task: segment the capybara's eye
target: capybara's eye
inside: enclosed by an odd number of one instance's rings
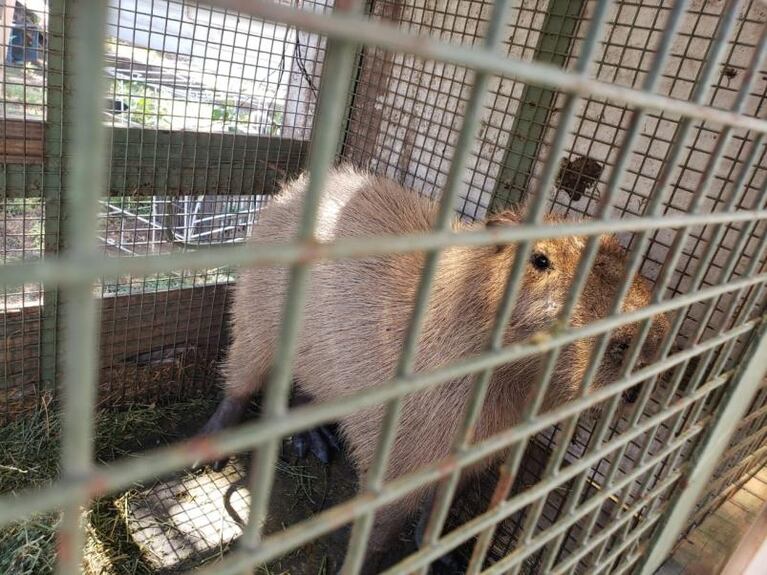
[[[551,267],[551,263],[548,257],[545,254],[537,253],[531,257],[531,263],[539,270],[546,270]]]

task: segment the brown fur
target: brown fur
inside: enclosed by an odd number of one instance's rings
[[[393,377],[410,318],[424,260],[423,254],[403,254],[323,263],[313,268],[294,368],[296,386],[319,403],[384,383]],[[454,247],[445,250],[440,258],[415,364],[416,372],[426,372],[483,351],[515,252],[513,246],[476,248]],[[437,205],[389,180],[345,167],[330,172],[319,209],[317,240],[324,242],[338,238],[427,232],[436,220]],[[227,395],[232,398],[248,398],[262,387],[275,355],[288,274],[285,266],[244,270],[237,285],[233,306],[233,342],[225,367]],[[472,378],[468,376],[404,398],[401,423],[391,454],[386,479],[397,477],[448,455],[471,391]],[[505,339],[507,345],[551,326],[562,306],[586,240],[581,237],[538,241],[533,252],[546,254],[553,265],[545,272],[529,264]],[[539,380],[539,356],[496,369],[473,439],[478,442],[517,423]],[[617,287],[622,284],[624,264],[622,249],[613,237],[604,237],[594,267],[572,319],[573,326],[582,326],[606,315]],[[287,241],[295,237],[306,180],[303,176],[289,184],[264,212],[252,235],[254,243]],[[360,477],[364,477],[373,460],[385,410],[382,405],[345,417],[339,425]],[[585,340],[566,346],[559,357],[545,409],[572,398],[588,363],[593,341]],[[411,512],[418,509],[426,490],[422,489],[378,512],[371,542],[372,553],[384,550]],[[646,306],[651,292],[646,280],[634,279],[623,309],[630,310]],[[599,370],[596,387],[614,381],[621,363],[611,350]],[[649,362],[666,330],[666,318],[657,319],[641,357]],[[517,212],[508,211],[492,217],[490,224],[512,225],[520,220]],[[638,326],[628,326],[617,330],[612,340],[630,341]],[[454,223],[455,230],[477,229],[485,224]]]

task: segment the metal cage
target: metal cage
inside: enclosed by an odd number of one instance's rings
[[[200,566],[201,573],[244,573],[347,525],[352,525],[343,573],[358,572],[377,508],[427,483],[438,483],[423,544],[387,572],[420,573],[451,550],[464,554],[467,573],[654,573],[678,539],[767,461],[767,350],[765,290],[767,283],[767,119],[767,8],[755,0],[546,0],[332,0],[290,1],[212,0],[205,5],[183,0],[42,0],[4,5],[2,179],[3,300],[2,425],[25,417],[52,395],[61,421],[60,476],[48,485],[0,495],[0,528],[43,514],[61,513],[56,550],[58,573],[80,573],[85,533],[83,510],[101,495],[117,493],[224,453],[251,451],[260,463],[253,477],[247,524],[237,544],[220,561]],[[383,481],[387,452],[397,428],[402,397],[460,376],[474,376],[473,405],[480,405],[493,370],[505,362],[538,357],[551,368],[564,344],[595,337],[600,357],[612,330],[637,321],[644,327],[631,349],[640,349],[654,315],[669,313],[673,323],[658,362],[638,369],[633,360],[612,385],[592,391],[584,381],[579,398],[546,413],[529,412],[516,427],[481,443],[469,441],[478,408],[466,413],[452,456],[392,482]],[[417,251],[428,255],[397,374],[388,384],[326,404],[288,409],[293,357],[312,265],[319,261]],[[216,365],[228,343],[226,312],[240,266],[289,265],[291,278],[277,356],[260,418],[205,440],[188,439],[108,463],[95,463],[94,420],[98,410],[215,393]],[[500,343],[533,241],[578,234],[590,237],[576,277],[585,278],[594,261],[599,235],[618,232],[629,259],[626,279],[638,272],[655,284],[650,307],[625,314],[615,301],[611,316],[581,328],[570,326],[570,313],[583,288],[582,278],[572,284],[559,328],[505,348]],[[376,404],[386,404],[387,414],[374,468],[353,497],[275,533],[262,532],[282,438]],[[440,250],[457,245],[480,246],[499,242],[516,244],[517,256],[485,352],[425,374],[414,371],[413,360]],[[317,200],[329,167],[340,159],[382,174],[440,202],[440,222],[429,234],[315,242]],[[281,183],[306,169],[311,174],[300,232],[290,244],[238,246]],[[455,233],[449,225],[453,214],[470,221],[520,202],[526,206],[524,223],[504,230]],[[455,498],[460,470],[504,448],[510,456],[465,497]],[[642,383],[638,404],[628,416],[617,411],[620,396]],[[543,222],[547,212],[590,218],[553,227]],[[588,411],[598,403],[606,408],[596,420]]]

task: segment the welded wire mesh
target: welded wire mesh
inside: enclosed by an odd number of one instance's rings
[[[334,23],[350,6],[341,2],[257,3],[222,1],[214,8],[184,1],[114,0],[104,10],[104,69],[77,72],[78,54],[65,48],[84,17],[85,1],[17,4],[4,21],[3,264],[85,253],[91,239],[103,260],[31,268],[11,265],[3,271],[3,416],[7,420],[30,408],[65,375],[66,453],[79,455],[63,467],[76,497],[54,490],[21,500],[3,499],[2,522],[65,504],[64,531],[74,532],[77,506],[98,490],[115,490],[194,462],[199,453],[174,447],[147,456],[140,467],[121,461],[94,480],[87,453],[88,421],[77,422],[77,412],[92,412],[87,376],[89,355],[82,343],[65,343],[84,365],[68,367],[60,345],[81,309],[81,328],[93,336],[87,290],[100,301],[96,400],[106,405],[171,400],[212,389],[228,339],[226,316],[239,263],[293,264],[293,279],[280,353],[265,404],[267,420],[215,444],[213,449],[257,448],[261,467],[252,479],[251,517],[265,517],[280,437],[381,401],[395,414],[402,394],[433,381],[410,367],[419,325],[391,385],[348,402],[284,416],[293,347],[310,266],[316,257],[444,248],[448,236],[349,243],[313,253],[311,209],[296,248],[236,251],[281,183],[314,161],[310,198],[329,163],[338,158],[382,174],[435,199],[456,197],[448,208],[467,221],[528,201],[530,220],[507,238],[529,248],[545,212],[601,218],[590,234],[619,230],[634,269],[654,283],[653,308],[638,320],[669,310],[674,328],[657,363],[639,370],[631,362],[613,390],[587,394],[565,408],[527,419],[494,444],[457,447],[451,463],[390,484],[373,473],[357,498],[263,539],[255,519],[243,531],[246,544],[209,572],[237,572],[352,521],[351,557],[361,558],[374,507],[417,483],[441,481],[447,495],[461,465],[476,462],[502,446],[519,455],[478,480],[474,497],[436,498],[433,519],[449,509],[444,530],[435,518],[426,544],[399,567],[418,570],[455,547],[469,572],[617,572],[654,565],[668,550],[659,534],[680,532],[672,517],[680,492],[692,465],[710,467],[711,430],[736,430],[691,524],[713,508],[730,485],[762,466],[766,393],[737,397],[738,390],[755,388],[764,360],[757,352],[764,309],[767,187],[763,111],[767,85],[764,11],[756,2],[663,2],[566,0],[511,2],[498,33],[500,50],[485,47],[495,4],[482,0],[431,3],[391,0],[367,2],[365,17]],[[70,114],[81,113],[71,99],[85,77],[106,83],[98,121],[107,127],[107,174],[92,238],[84,231],[60,239],[59,227],[100,190],[66,190],[67,165],[82,179],[89,169],[77,153]],[[504,358],[549,357],[571,337],[597,338],[629,320],[618,314],[576,336],[556,331],[505,352],[494,347],[453,374],[489,370]],[[643,384],[634,410],[615,412],[618,398],[636,384]],[[74,569],[76,538],[65,541],[65,569]],[[744,400],[750,408],[738,426],[730,419]],[[401,33],[428,38],[419,43]],[[588,409],[603,406],[601,418]]]
[[[13,2],[3,6],[2,32],[3,52],[2,83],[2,163],[3,194],[0,200],[0,244],[2,265],[40,260],[56,244],[55,209],[48,212],[46,202],[57,198],[56,175],[52,172],[48,186],[43,186],[40,163],[44,147],[44,133],[39,122],[46,117],[46,100],[49,88],[45,71],[49,58],[49,44],[56,41],[56,34],[48,34],[48,15],[42,2],[21,4]],[[0,389],[3,404],[1,417],[31,407],[38,401],[42,382],[51,378],[52,350],[41,345],[40,338],[46,324],[41,309],[44,286],[37,281],[3,286],[1,292],[4,359]],[[56,155],[54,148],[48,154]]]

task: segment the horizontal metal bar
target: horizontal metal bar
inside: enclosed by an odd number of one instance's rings
[[[432,37],[404,32],[399,28],[384,21],[354,16],[326,16],[276,3],[250,0],[211,0],[210,4],[268,20],[282,22],[304,30],[394,51],[416,55],[428,60],[435,60],[466,67],[470,69],[508,77],[524,82],[552,88],[580,96],[592,98],[597,96],[601,99],[689,117],[759,132],[767,132],[767,121],[681,100],[582,77],[578,74],[552,65],[518,59],[499,52],[473,46],[463,46],[437,40]]]
[[[8,264],[0,267],[0,285],[7,286],[25,283],[42,282],[50,286],[79,284],[100,277],[162,273],[180,269],[207,269],[225,266],[270,266],[305,261],[319,262],[332,259],[353,258],[414,252],[447,247],[464,246],[469,247],[573,236],[588,236],[731,222],[731,223],[767,220],[767,210],[728,213],[670,216],[654,219],[646,218],[628,219],[606,222],[591,220],[579,222],[555,224],[528,224],[465,232],[439,232],[390,236],[343,238],[332,243],[298,242],[227,247],[212,247],[193,252],[148,257],[75,259],[71,257],[52,258],[43,263]]]
[[[515,429],[474,445],[474,450],[454,455],[424,468],[420,471],[397,479],[383,486],[377,496],[370,494],[360,495],[342,504],[320,513],[265,540],[260,548],[250,553],[235,553],[199,572],[206,575],[229,575],[270,560],[342,526],[360,515],[393,502],[419,486],[437,481],[457,469],[464,468],[511,444],[514,440],[510,439]],[[611,440],[601,450],[581,459],[558,474],[547,478],[499,506],[466,524],[459,533],[454,532],[444,538],[440,554],[475,536],[485,528],[507,517],[596,464],[604,455],[633,440],[706,395],[725,382],[719,381],[701,388],[696,392],[695,397],[686,398],[665,412],[650,418],[641,425]],[[390,575],[401,572],[396,568],[385,573]]]
[[[682,474],[682,469],[675,470],[655,488],[642,498],[624,513],[623,517],[615,520],[606,527],[596,536],[581,543],[578,550],[575,554],[568,556],[566,561],[559,565],[553,573],[557,575],[563,574],[576,566],[579,561],[590,553],[594,548],[604,544],[617,531],[626,525],[630,519],[635,519],[637,514],[642,507],[655,500],[666,490],[679,480]],[[655,457],[652,465],[642,467],[644,473],[664,459]],[[660,506],[652,524],[659,519],[665,506]],[[664,450],[664,452],[668,455],[672,451]],[[651,520],[648,516],[644,521]]]
[[[576,553],[568,557],[565,563],[556,567],[555,573],[564,573],[571,567],[575,565],[595,547],[617,530],[630,519],[634,518],[641,508],[649,502],[655,499],[672,486],[681,476],[681,470],[671,474],[656,487],[634,504],[626,512],[625,516],[601,532],[598,537],[582,545]],[[556,524],[556,528],[562,523],[565,527],[557,530],[556,535],[564,535],[569,527],[590,513],[595,511],[619,489],[627,486],[642,474],[646,472],[670,453],[682,446],[683,442],[676,441],[653,459],[653,463],[639,467],[637,471],[628,476],[629,481],[623,480],[615,486],[614,491],[608,491],[601,495],[590,500],[599,499],[599,505],[589,505],[588,510],[584,511],[585,505],[574,514],[574,518],[569,518]],[[546,539],[540,543],[535,542],[530,546],[526,546],[524,555],[528,556],[553,539],[549,534],[555,527],[548,527],[540,539]],[[511,566],[512,561],[506,561],[508,557],[494,564],[485,574],[502,573]],[[703,428],[698,427],[693,436]],[[527,547],[535,547],[531,550]]]
[[[548,528],[536,538],[496,563],[482,573],[503,573],[529,556],[559,536],[564,535],[570,527],[591,513],[596,511],[617,491],[631,484],[639,477],[668,455],[682,446],[685,442],[678,439],[665,448],[644,466],[640,466],[611,487],[612,491],[606,490],[590,499],[583,505]],[[672,474],[650,493],[646,495],[633,506],[638,509],[670,487],[681,475],[681,471]],[[689,435],[685,436],[687,441],[702,431],[702,426],[691,428]],[[634,514],[630,511],[626,513],[629,517]]]
[[[174,446],[158,449],[142,456],[143,465],[137,469],[134,459],[125,463],[117,462],[107,467],[100,467],[77,485],[94,496],[126,488],[138,481],[146,480],[147,469],[159,476],[196,463],[202,460],[213,460],[224,454],[242,451],[277,437],[282,437],[324,424],[367,407],[385,402],[398,395],[416,392],[449,380],[485,369],[488,362],[468,361],[426,374],[417,374],[341,398],[335,401],[294,409],[279,419],[269,422],[258,421],[244,424],[235,429],[208,438],[196,438],[178,443]],[[668,357],[662,365],[653,365],[638,371],[623,380],[591,392],[589,396],[568,403],[537,417],[506,432],[510,442],[520,441],[570,416],[581,412],[591,406],[619,394],[655,373],[669,369],[692,357],[740,336],[754,327],[758,321],[753,320],[672,356]],[[24,495],[0,497],[0,526],[10,523],[19,517],[52,509],[66,501],[70,495],[64,485],[59,490],[32,490]],[[726,381],[729,374],[724,374],[722,381]]]
[[[644,575],[650,575],[657,570],[670,551],[679,533],[694,509],[694,505],[704,491],[719,458],[726,448],[735,430],[737,422],[741,420],[767,372],[767,331],[763,325],[755,331],[746,361],[737,372],[737,377],[715,414],[716,418],[702,443],[692,455],[693,464],[685,487],[674,501],[662,524],[649,545],[647,555],[643,557],[640,572]]]
[[[603,567],[593,574],[596,575],[602,572],[604,568],[610,565],[623,553],[632,545],[633,545],[662,518],[661,514],[652,516],[644,523],[638,527],[617,547],[601,562]],[[627,563],[627,566],[630,566],[643,556],[644,551],[640,550],[636,555],[631,557]],[[661,506],[666,513],[669,505]],[[625,566],[621,573],[626,572]]]

